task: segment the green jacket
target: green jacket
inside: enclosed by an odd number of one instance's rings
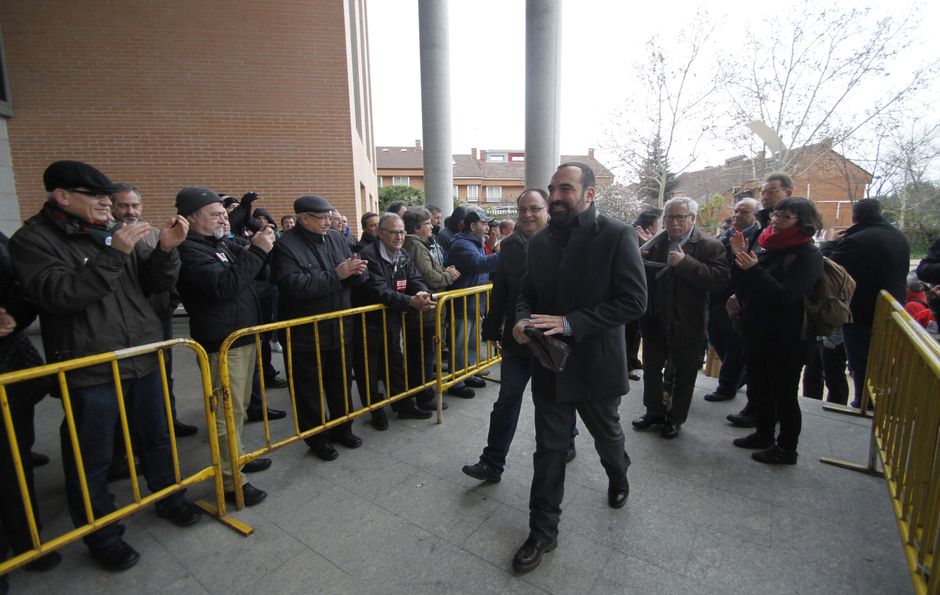
[[[449,272],[434,258],[426,244],[416,235],[409,234],[404,241],[403,248],[411,257],[418,271],[431,291],[437,293],[445,290],[454,282],[454,276]]]

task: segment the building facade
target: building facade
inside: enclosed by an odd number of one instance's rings
[[[474,204],[497,211],[514,208],[517,195],[524,189],[525,169],[525,152],[521,150],[478,150],[474,147],[469,154],[453,154],[454,197],[461,203]],[[401,185],[424,189],[423,154],[420,140],[412,147],[376,147],[376,156],[379,187]],[[608,185],[613,183],[614,175],[594,157],[594,149],[589,149],[587,155],[561,155],[561,162],[573,161],[587,164],[595,171],[598,185]],[[546,179],[544,186],[549,185]]]
[[[52,0],[41,2],[6,2],[0,12],[8,110],[0,110],[0,186],[4,203],[18,205],[18,212],[1,211],[3,229],[9,233],[39,209],[45,198],[41,173],[51,161],[71,158],[94,164],[113,180],[135,183],[143,195],[145,219],[155,223],[172,214],[175,195],[182,186],[196,184],[238,196],[250,190],[261,195],[258,203],[278,218],[290,212],[293,200],[302,194],[319,193],[356,223],[361,213],[377,208],[377,193],[365,0],[260,0],[250,3],[222,3],[203,0],[128,1],[115,4],[89,0]]]

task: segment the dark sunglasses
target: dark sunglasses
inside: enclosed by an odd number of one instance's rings
[[[105,196],[110,197],[112,193],[105,192],[84,190],[80,189],[69,189],[68,192],[75,193],[90,197],[99,198]]]

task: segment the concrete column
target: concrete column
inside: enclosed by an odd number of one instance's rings
[[[546,188],[560,160],[560,102],[561,10],[561,0],[526,0],[526,82],[525,105],[525,186]]]
[[[449,68],[449,35],[448,0],[419,0],[419,24],[421,83],[425,198],[428,203],[438,206],[446,217],[453,212],[453,164],[451,130],[451,114]]]

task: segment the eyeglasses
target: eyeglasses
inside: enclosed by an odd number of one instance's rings
[[[691,214],[685,214],[683,215],[667,215],[663,218],[667,221],[683,221],[688,218],[694,216]]]
[[[786,213],[778,211],[772,213],[772,218],[782,221],[788,221],[797,217]]]
[[[382,231],[391,235],[396,236],[403,236],[406,234],[405,230],[392,230],[380,229],[380,231]]]
[[[322,221],[327,221],[331,219],[331,218],[330,214],[319,214],[312,212],[307,212],[303,214],[313,217]]]
[[[112,194],[105,192],[93,191],[78,189],[70,189],[66,191],[71,193],[75,193],[90,197],[97,198],[107,197],[110,198]]]
[[[517,207],[517,213],[520,215],[525,215],[529,213],[534,215],[541,211],[545,210],[547,207],[533,207],[529,208],[525,207]]]

